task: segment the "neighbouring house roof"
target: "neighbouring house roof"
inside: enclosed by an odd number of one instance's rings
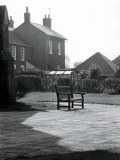
[[[112,61],[114,63],[120,67],[120,55]]]
[[[15,45],[19,45],[24,46],[31,47],[31,46],[23,42],[17,34],[13,31],[9,30],[9,43]]]
[[[103,55],[100,53],[98,52],[92,56],[82,63],[76,67],[76,70],[80,71],[84,70],[88,70],[92,65],[96,66],[95,65],[99,67],[103,75],[104,74],[111,74],[115,72],[116,72],[116,71],[119,67]]]
[[[34,66],[34,65],[27,61],[26,62],[26,70],[37,70],[35,71],[40,70]]]
[[[31,22],[32,25],[43,32],[47,35],[59,38],[66,40],[66,38],[61,35],[53,30],[44,26],[45,25],[42,25],[34,23]]]

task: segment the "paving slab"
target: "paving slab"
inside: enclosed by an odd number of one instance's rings
[[[65,153],[77,151],[82,151],[100,149],[117,150],[115,151],[120,152],[120,106],[114,105],[89,104],[85,104],[85,109],[82,109],[77,106],[69,112],[67,109],[55,110],[48,110],[45,112],[40,111],[12,112],[0,112],[0,154],[1,160],[12,156],[13,157],[21,155],[35,155],[39,154],[60,153]]]

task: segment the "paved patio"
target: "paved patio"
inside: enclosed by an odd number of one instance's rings
[[[49,110],[41,112],[39,111],[14,112],[0,112],[0,154],[1,160],[9,157],[13,157],[23,155],[31,156],[36,155],[40,155],[54,153],[66,153],[75,151],[79,151],[101,149],[105,149],[111,150],[116,152],[120,152],[120,106],[114,105],[89,104],[85,104],[85,108],[83,111],[80,107],[76,107],[70,111],[67,111],[67,109],[57,110]]]

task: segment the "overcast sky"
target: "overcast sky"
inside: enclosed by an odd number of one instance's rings
[[[101,52],[104,55],[111,60],[117,57],[120,53],[120,0],[19,0],[21,1],[13,0],[0,0],[0,5],[6,5],[7,7],[9,16],[12,16],[14,21],[15,27],[23,23],[24,19],[24,14],[26,6],[29,6],[29,11],[31,15],[31,21],[35,23],[43,24],[42,20],[45,14],[49,14],[49,8],[52,8],[50,13],[52,20],[52,29],[56,31],[61,34],[68,39],[66,42],[66,53],[69,57],[71,62],[71,67],[74,62],[82,61],[82,62],[97,52]]]

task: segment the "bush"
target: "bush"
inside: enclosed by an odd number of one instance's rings
[[[37,91],[41,89],[41,87],[40,78],[38,76],[34,75],[19,75],[14,77],[14,81],[16,88],[15,86],[16,90],[15,88],[16,92],[16,96],[19,98],[23,96],[28,92],[33,91]]]
[[[44,72],[45,71],[23,71],[15,70],[14,72],[15,76],[20,75],[32,75],[30,76],[34,75],[39,76],[43,76]]]
[[[115,78],[120,78],[120,69],[118,69],[115,74],[115,76],[114,74]]]
[[[102,81],[97,80],[93,79],[91,79],[85,78],[87,79],[80,80],[80,81],[77,86],[78,87],[76,87],[78,91],[85,91],[87,93],[102,93],[104,91],[104,87]]]
[[[118,78],[114,78],[111,77],[107,78],[105,81],[104,79],[105,92],[107,92],[109,94],[120,94],[120,79]]]
[[[72,85],[71,79],[69,78],[59,78],[57,82],[57,85],[65,86],[68,85]]]
[[[100,79],[101,78],[100,73],[101,75],[101,72],[99,68],[95,68],[97,69],[92,69],[90,72],[90,78],[93,79]]]

